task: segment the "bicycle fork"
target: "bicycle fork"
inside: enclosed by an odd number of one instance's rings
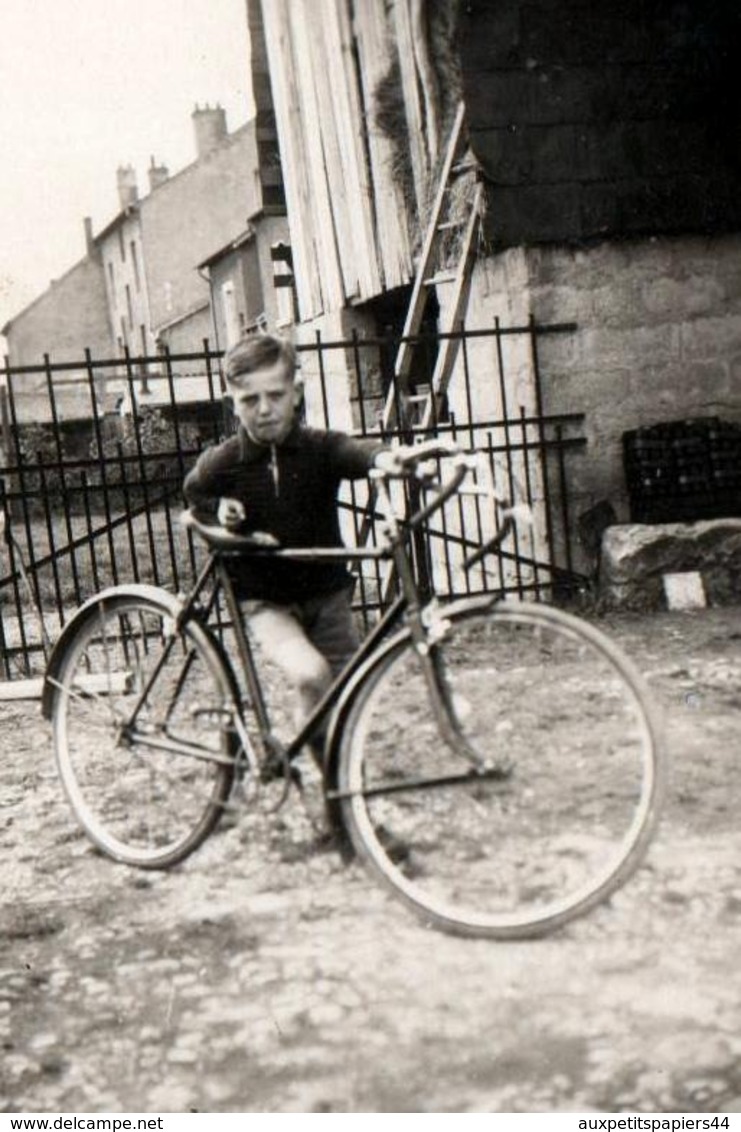
[[[472,745],[464,729],[461,717],[462,699],[452,686],[447,672],[443,652],[439,647],[447,638],[451,630],[451,621],[443,615],[434,601],[417,616],[418,626],[412,625],[412,636],[415,650],[419,659],[439,733],[448,746],[471,763],[476,773],[489,778],[508,779],[512,772],[512,763],[483,757]]]

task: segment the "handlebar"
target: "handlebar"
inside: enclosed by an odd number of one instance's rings
[[[413,465],[418,477],[424,481],[425,485],[436,492],[435,499],[406,520],[406,526],[413,529],[425,522],[427,518],[459,490],[467,474],[475,469],[482,473],[486,483],[472,490],[471,494],[482,495],[490,498],[498,510],[500,522],[496,533],[462,561],[463,570],[468,571],[504,542],[518,522],[532,524],[532,512],[527,504],[513,504],[496,489],[490,467],[483,454],[469,451],[461,448],[453,442],[436,438],[417,445],[405,453],[400,460],[401,466]],[[420,465],[427,459],[450,456],[456,466],[455,473],[444,483],[436,483],[424,474],[420,474]]]
[[[528,507],[514,506],[495,488],[490,466],[482,454],[465,450],[453,442],[437,438],[396,451],[398,465],[371,469],[370,478],[378,484],[377,493],[386,514],[388,529],[393,532],[397,521],[391,503],[387,481],[394,478],[408,479],[415,475],[424,490],[434,492],[434,497],[402,521],[405,529],[416,529],[458,492],[467,474],[478,471],[486,482],[471,488],[470,494],[489,497],[497,507],[500,521],[497,533],[462,562],[467,571],[503,542],[519,519],[530,518]],[[236,554],[245,553],[307,559],[317,556],[324,558],[348,556],[345,548],[282,548],[275,538],[265,532],[240,533],[215,523],[203,522],[187,509],[181,518],[183,525],[196,531],[213,550]],[[452,458],[453,473],[442,482],[422,466],[426,463],[441,458]]]
[[[404,475],[404,470],[408,467],[417,468],[420,464],[434,458],[451,457],[461,457],[465,458],[469,455],[458,445],[453,442],[438,438],[434,438],[414,445],[390,450],[392,456],[396,456],[400,466],[400,475]],[[370,474],[378,474],[378,469]]]
[[[279,543],[274,537],[263,532],[240,533],[225,527],[218,523],[207,523],[198,518],[189,508],[181,513],[180,521],[183,526],[196,532],[215,550],[241,553],[260,550],[265,551],[275,550],[279,547]]]

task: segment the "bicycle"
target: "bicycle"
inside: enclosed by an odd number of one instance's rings
[[[208,547],[208,557],[188,595],[180,596],[146,584],[117,585],[88,600],[64,629],[48,663],[43,710],[52,721],[58,771],[77,819],[98,848],[117,861],[146,868],[166,868],[183,860],[209,835],[239,787],[247,805],[277,773],[283,779],[283,801],[297,780],[295,760],[320,727],[327,728],[322,785],[327,812],[372,874],[430,925],[459,934],[503,939],[537,936],[593,908],[627,880],[644,856],[658,817],[664,777],[658,728],[648,691],[631,663],[600,630],[569,613],[544,605],[480,594],[445,602],[421,602],[409,548],[410,537],[449,499],[468,490],[492,498],[498,510],[498,529],[465,560],[468,569],[501,546],[517,516],[482,474],[477,455],[436,440],[419,445],[404,474],[417,475],[417,509],[402,522],[395,513],[389,474],[374,473],[377,505],[385,516],[382,536],[373,547],[298,550],[254,544],[256,539],[187,519]],[[298,558],[390,559],[398,575],[400,591],[309,718],[286,745],[279,745],[271,725],[261,676],[227,570],[229,555],[244,554]],[[220,600],[229,615],[246,690],[243,696],[232,661],[209,621]]]

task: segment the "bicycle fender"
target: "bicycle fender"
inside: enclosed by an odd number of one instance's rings
[[[410,639],[410,629],[403,628],[384,641],[366,660],[354,675],[342,693],[330,719],[326,741],[324,770],[327,790],[336,789],[342,734],[348,717],[359,689],[365,680],[393,649],[397,648],[401,643]],[[437,608],[437,615],[442,619],[455,619],[477,610],[489,609],[499,603],[500,599],[490,594],[481,594],[462,598]]]
[[[346,721],[359,689],[370,674],[391,650],[410,637],[410,630],[401,629],[375,649],[354,674],[342,692],[330,718],[325,745],[325,755],[324,770],[327,789],[334,789],[337,785],[337,774],[342,735]]]
[[[53,682],[59,676],[62,658],[69,644],[83,623],[91,616],[101,601],[118,597],[135,597],[144,598],[157,602],[175,618],[182,608],[182,601],[173,594],[156,586],[142,583],[132,583],[110,587],[97,593],[81,605],[62,630],[52,649],[46,668],[41,699],[41,711],[44,718],[50,721],[54,696],[57,690]]]

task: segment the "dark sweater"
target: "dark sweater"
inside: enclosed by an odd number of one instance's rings
[[[207,522],[215,522],[220,497],[239,499],[245,507],[246,519],[239,531],[246,533],[257,530],[272,533],[283,547],[341,547],[336,493],[341,480],[363,478],[371,468],[375,454],[385,446],[377,441],[360,441],[340,432],[316,430],[296,425],[280,445],[261,445],[252,440],[242,427],[235,436],[203,452],[184,482],[184,495],[197,517]],[[345,563],[307,563],[245,556],[228,560],[229,571],[240,598],[259,598],[283,604],[334,592],[348,585],[350,578]]]

